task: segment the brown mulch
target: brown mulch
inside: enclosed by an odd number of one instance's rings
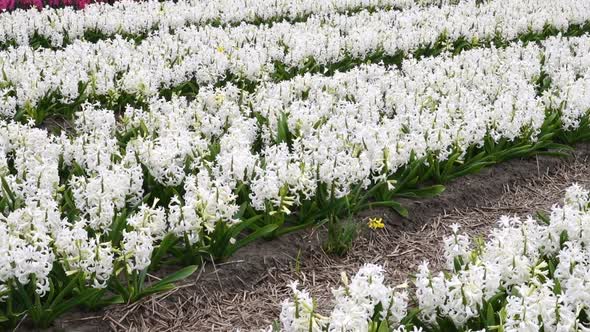
[[[542,157],[515,161],[493,167],[479,175],[465,177],[448,186],[447,192],[435,199],[409,203],[412,221],[402,220],[396,215],[384,210],[366,211],[357,219],[364,224],[369,217],[382,216],[388,227],[373,232],[366,227],[347,255],[340,257],[329,256],[322,250],[321,243],[326,230],[317,229],[289,235],[276,241],[258,243],[225,263],[204,267],[184,285],[167,294],[161,294],[127,306],[116,306],[99,313],[77,313],[59,322],[58,327],[71,331],[201,331],[251,331],[267,326],[279,317],[281,301],[289,296],[286,284],[297,279],[318,301],[320,307],[329,306],[331,288],[338,286],[341,272],[353,275],[363,263],[376,263],[385,266],[390,284],[398,284],[408,279],[422,261],[428,260],[432,269],[443,269],[442,239],[450,233],[450,224],[459,223],[463,231],[473,235],[485,235],[502,214],[525,216],[543,210],[548,210],[553,204],[561,202],[564,190],[575,181],[590,188],[590,167],[587,162],[590,155],[590,144],[578,147],[573,157],[566,160]]]

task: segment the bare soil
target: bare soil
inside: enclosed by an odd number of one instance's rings
[[[349,253],[343,257],[330,256],[323,251],[321,243],[327,232],[322,228],[311,229],[290,234],[275,240],[257,242],[241,250],[227,262],[204,266],[180,287],[168,293],[156,295],[133,304],[109,307],[102,311],[89,313],[76,312],[67,315],[56,323],[54,331],[233,331],[237,329],[244,331],[257,330],[268,325],[278,318],[281,300],[290,297],[286,285],[290,280],[299,280],[301,286],[307,288],[322,306],[329,306],[330,289],[338,285],[341,271],[352,276],[363,263],[376,263],[384,265],[391,284],[400,283],[408,279],[422,261],[427,260],[434,269],[442,269],[442,239],[450,233],[450,224],[455,223],[462,225],[462,230],[474,235],[485,235],[502,214],[526,216],[541,210],[548,210],[550,206],[561,201],[564,189],[575,181],[590,187],[590,168],[587,164],[590,153],[590,144],[580,144],[568,159],[544,156],[510,161],[485,169],[477,174],[466,176],[447,184],[445,192],[436,198],[417,200],[401,200],[411,214],[407,219],[384,209],[366,210],[356,217],[364,225],[369,217],[382,217],[386,224],[384,229],[373,231],[365,227]],[[23,326],[19,330],[31,330]]]

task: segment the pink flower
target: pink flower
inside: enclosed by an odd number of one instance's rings
[[[90,0],[75,0],[76,2],[76,6],[78,9],[82,9],[85,8],[86,5],[90,3]]]
[[[4,11],[7,10],[13,10],[15,7],[15,0],[0,0],[0,10]]]
[[[53,7],[51,8],[72,6],[78,9],[84,9],[88,4],[93,3],[107,3],[111,4],[119,0],[0,0],[0,11],[11,11],[17,8],[29,9],[34,7],[39,10],[42,10],[44,6]]]

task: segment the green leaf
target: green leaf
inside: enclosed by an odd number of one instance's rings
[[[562,288],[560,283],[559,278],[555,278],[555,284],[553,290],[556,295],[558,295],[562,293]]]
[[[13,203],[17,200],[16,199],[14,193],[13,193],[4,177],[0,177],[1,182],[3,190]]]
[[[17,281],[15,281],[17,287],[16,288],[16,289],[18,293],[21,297],[20,300],[21,300],[25,303],[25,307],[28,308],[32,308],[33,306],[33,304],[29,296],[21,283]]]
[[[565,230],[561,232],[560,237],[560,247],[563,248],[563,246],[568,240],[568,234]]]
[[[157,249],[153,253],[151,262],[151,266],[158,266],[159,263],[166,253],[168,253],[169,249],[177,243],[178,239],[175,234],[171,233],[168,233],[164,238],[160,243],[160,244]]]
[[[401,216],[405,218],[409,217],[409,211],[404,207],[400,204],[395,204],[397,205],[392,205],[392,209],[393,209]]]
[[[243,216],[247,208],[248,202],[245,202],[241,204],[238,210],[234,216],[235,219],[241,219]],[[239,188],[235,190],[238,192],[242,189],[241,188]],[[241,184],[240,186],[242,186]]]
[[[70,189],[66,190],[63,196],[66,204],[71,209],[75,209],[76,207],[76,206],[72,198],[72,195]]]
[[[229,230],[231,237],[235,237],[240,234],[243,230],[249,227],[254,223],[259,220],[263,218],[262,214],[250,218],[242,221],[241,221],[237,224],[231,226]]]
[[[405,170],[397,184],[395,190],[399,190],[403,189],[405,185],[410,184],[417,178],[417,175],[423,163],[423,159],[418,159],[411,163],[407,169]]]
[[[403,318],[400,323],[402,325],[406,325],[413,321],[418,315],[420,313],[420,309],[416,308],[412,308],[414,309],[410,309],[410,310],[406,316],[406,317]]]
[[[277,139],[276,138],[277,143],[281,143],[284,142],[288,144],[290,143],[290,134],[289,130],[287,114],[283,112],[281,116],[277,125],[278,126]]]
[[[552,142],[546,145],[545,144],[545,148],[549,150],[559,150],[566,151],[570,152],[575,150],[574,147],[567,145]]]
[[[396,195],[400,197],[415,198],[428,198],[436,196],[445,191],[445,186],[441,185],[433,185],[433,186],[416,189],[410,189],[401,193]]]
[[[490,298],[487,302],[493,305],[494,304],[500,304],[502,301],[506,296],[506,294],[502,291],[501,291]]]
[[[148,269],[146,268],[142,270],[141,270],[139,274],[139,275],[134,278],[135,284],[136,286],[134,287],[136,291],[137,294],[139,294],[142,292],[140,291],[144,289],[144,283],[147,275]],[[134,275],[136,275],[135,272]]]
[[[141,291],[141,292],[137,294],[129,301],[134,302],[135,302],[145,297],[153,294],[166,292],[175,289],[175,285],[172,283],[168,284],[162,285],[155,287],[150,287]]]
[[[461,271],[462,265],[462,259],[461,261],[460,257],[454,257],[453,262],[454,268],[456,272],[457,272]]]
[[[538,211],[535,216],[539,221],[547,225],[550,223],[550,219],[545,212],[541,211]]]
[[[116,304],[124,304],[125,302],[125,301],[121,295],[117,295],[110,298],[102,300],[99,301],[99,306],[106,306]]]
[[[270,234],[278,228],[279,226],[275,224],[271,224],[265,226],[250,234],[236,243],[235,248],[240,248],[262,237]]]
[[[97,293],[95,293],[93,297],[89,298],[83,303],[81,305],[93,311],[105,306],[113,304],[121,304],[125,303],[124,299],[119,295],[113,296],[107,299],[103,299],[108,289],[104,288],[99,290]]]
[[[460,151],[456,152],[452,155],[449,158],[446,162],[446,164],[441,174],[443,178],[447,176],[451,172],[453,167],[455,163],[461,155]]]
[[[561,158],[566,158],[570,156],[570,153],[557,151],[540,151],[536,153],[539,154],[537,155],[545,156]]]
[[[126,209],[123,209],[120,213],[120,214],[115,215],[114,220],[111,226],[110,239],[113,244],[113,245],[118,244],[122,236],[122,233],[126,226],[127,214],[127,213]]]
[[[442,331],[449,332],[454,331],[458,331],[458,330],[454,323],[451,319],[447,317],[443,318],[441,317],[437,317],[436,321],[441,330]]]
[[[48,323],[54,321],[58,317],[64,313],[70,310],[89,299],[97,294],[96,293],[102,291],[99,289],[89,289],[84,292],[78,295],[71,299],[54,306],[50,309],[51,313],[48,318]]]
[[[549,273],[550,278],[553,278],[555,270],[555,266],[552,259],[549,259],[547,260]]]
[[[495,162],[493,161],[481,161],[483,162],[478,162],[474,163],[463,169],[459,171],[454,173],[447,178],[447,181],[463,176],[469,174],[477,173],[478,172],[483,168],[487,166],[495,164]]]
[[[308,218],[310,219],[305,222],[297,225],[287,227],[283,227],[278,230],[275,234],[278,236],[282,236],[282,235],[296,231],[307,228],[313,226],[311,225],[319,226],[323,225],[326,221],[326,219],[321,220],[323,221],[317,221],[319,220],[312,218]]]
[[[495,313],[491,303],[488,302],[487,304],[486,313],[486,326],[492,326],[496,325],[495,320]]]
[[[392,209],[406,219],[409,215],[409,211],[398,202],[396,201],[381,201],[379,202],[370,202],[365,204],[360,207],[360,210],[367,208],[382,207],[387,207]]]
[[[373,186],[364,192],[364,194],[359,198],[355,200],[359,202],[364,202],[370,198],[368,197],[373,197],[377,199],[384,200],[384,195],[373,195],[377,192],[382,188],[386,186],[387,186],[387,182],[383,180],[383,182],[378,183]],[[385,196],[391,196],[391,195],[388,190],[383,190],[385,191],[387,195]]]
[[[510,159],[514,159],[514,158],[527,156],[534,151],[534,146],[529,144],[526,145],[517,147],[505,150],[498,154],[499,156],[498,160],[496,161],[502,161]]]
[[[139,125],[140,133],[144,137],[148,135],[149,131],[149,130],[143,120],[141,120]]]
[[[193,274],[197,270],[198,266],[196,265],[192,265],[181,269],[178,271],[164,278],[141,292],[142,297],[147,291],[148,293],[152,290],[166,289],[174,283],[178,281],[186,278]]]
[[[115,275],[111,280],[109,287],[112,291],[122,297],[123,299],[128,301],[130,299],[130,295],[128,291],[120,282]]]
[[[72,290],[76,285],[80,278],[80,277],[79,273],[78,275],[72,276],[65,288],[62,289],[49,304],[49,309],[53,308],[63,301],[64,298],[70,294]]]
[[[387,320],[383,320],[380,325],[377,331],[378,332],[389,332],[390,330],[389,325]]]

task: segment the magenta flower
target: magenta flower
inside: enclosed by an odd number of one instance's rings
[[[90,0],[75,0],[76,2],[76,7],[79,9],[83,9],[86,5],[90,3]]]
[[[15,7],[15,0],[0,0],[0,10],[4,11],[9,10],[13,10]]]
[[[74,7],[77,9],[84,9],[88,4],[93,3],[112,3],[118,0],[0,0],[0,12],[5,11],[11,11],[20,8],[26,9],[33,8],[40,10],[45,6],[54,8],[61,7]]]

